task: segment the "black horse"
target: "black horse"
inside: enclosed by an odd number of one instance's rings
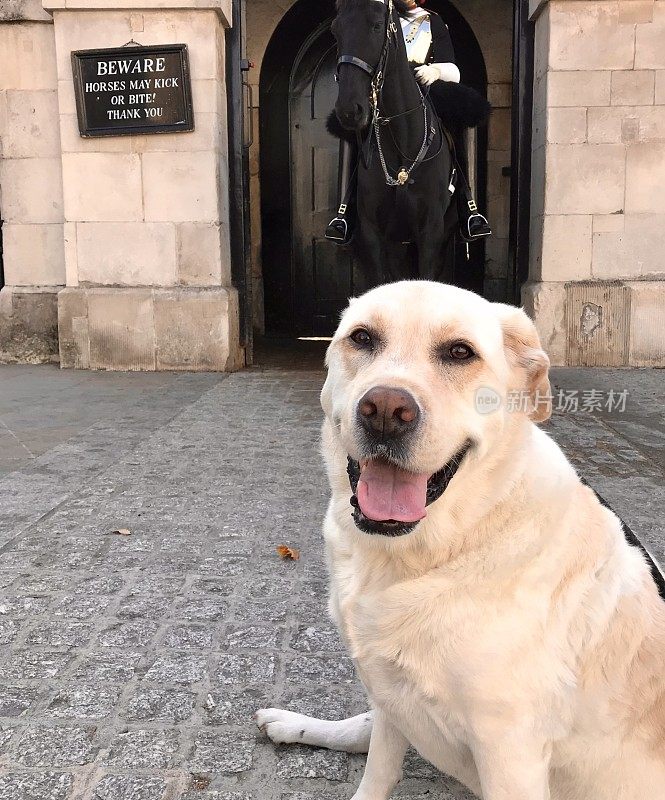
[[[456,223],[455,206],[451,205],[453,166],[450,144],[428,92],[421,88],[408,61],[398,13],[402,0],[337,0],[337,13],[331,28],[337,42],[338,52],[337,80],[339,88],[335,116],[344,131],[330,130],[346,138],[351,134],[356,137],[360,154],[357,172],[357,229],[354,236],[354,246],[366,272],[366,280],[371,285],[405,277],[404,249],[399,243],[412,242],[417,249],[417,264],[414,277],[450,282],[453,276],[445,272],[444,246]],[[446,106],[446,94],[452,87],[443,87],[442,105]],[[457,99],[463,103],[469,99],[463,95]],[[469,109],[472,118],[478,109]]]

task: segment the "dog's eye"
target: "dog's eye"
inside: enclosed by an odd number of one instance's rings
[[[467,345],[462,343],[455,343],[448,350],[449,357],[454,360],[467,360],[471,358],[475,355],[474,351]]]
[[[353,331],[349,337],[354,344],[364,349],[370,349],[373,344],[373,339],[369,332],[365,328],[360,328]]]

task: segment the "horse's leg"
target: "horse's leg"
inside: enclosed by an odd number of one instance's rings
[[[410,266],[409,262],[407,261],[408,253],[405,245],[394,242],[390,242],[386,244],[383,271],[385,276],[384,280],[389,281],[397,281],[409,278],[410,276],[409,272]]]
[[[446,233],[442,218],[438,218],[427,225],[419,231],[416,242],[417,246],[418,272],[419,279],[434,280],[448,282],[452,279],[452,275],[443,274],[445,266],[444,254],[444,248]]]
[[[355,241],[355,253],[360,262],[365,284],[361,289],[368,290],[385,281],[386,248],[384,239],[378,227],[365,219],[360,222]]]

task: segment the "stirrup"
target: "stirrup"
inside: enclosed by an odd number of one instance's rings
[[[331,220],[326,228],[324,236],[327,240],[340,244],[347,244],[350,240],[348,221],[346,219],[337,216]]]
[[[472,242],[490,236],[492,232],[487,219],[481,213],[477,212],[470,215],[466,221],[466,225],[460,225],[461,238],[466,242]]]

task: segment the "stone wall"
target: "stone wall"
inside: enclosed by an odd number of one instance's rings
[[[52,355],[57,317],[61,366],[119,369],[234,369],[242,360],[238,339],[238,301],[231,284],[225,67],[225,30],[230,23],[230,0],[120,0],[101,4],[95,0],[45,0],[43,4],[14,2],[5,7],[0,22],[0,116],[3,148],[1,172],[5,278],[0,319],[0,347],[5,357],[36,358]],[[79,135],[70,53],[75,50],[122,46],[131,40],[145,44],[186,43],[189,53],[195,129],[187,133],[83,138]],[[36,309],[50,308],[43,325],[48,348],[38,351],[32,335],[17,329],[17,314],[25,312],[27,300],[15,301],[17,291],[30,296]],[[40,20],[24,19],[28,11]]]
[[[525,301],[533,312],[555,363],[644,366],[665,364],[665,213],[662,202],[662,188],[665,184],[665,0],[552,0],[535,6],[536,34],[532,206],[532,259],[529,284],[525,288]]]
[[[54,30],[50,16],[43,11],[40,2],[3,2],[0,12],[0,217],[3,221],[3,254],[5,286],[0,293],[0,360],[50,361],[57,353],[57,287],[65,284],[65,269],[63,231],[63,206]]]
[[[225,3],[170,2],[152,11],[145,2],[113,2],[104,11],[78,7],[97,4],[67,2],[66,11],[54,9],[63,177],[67,288],[59,297],[61,358],[64,366],[129,369],[230,369],[237,364],[237,298],[231,284],[229,229],[225,60]],[[70,60],[70,51],[107,46],[121,46],[131,39],[145,44],[184,43],[188,45],[196,130],[185,133],[83,139],[79,137]]]

